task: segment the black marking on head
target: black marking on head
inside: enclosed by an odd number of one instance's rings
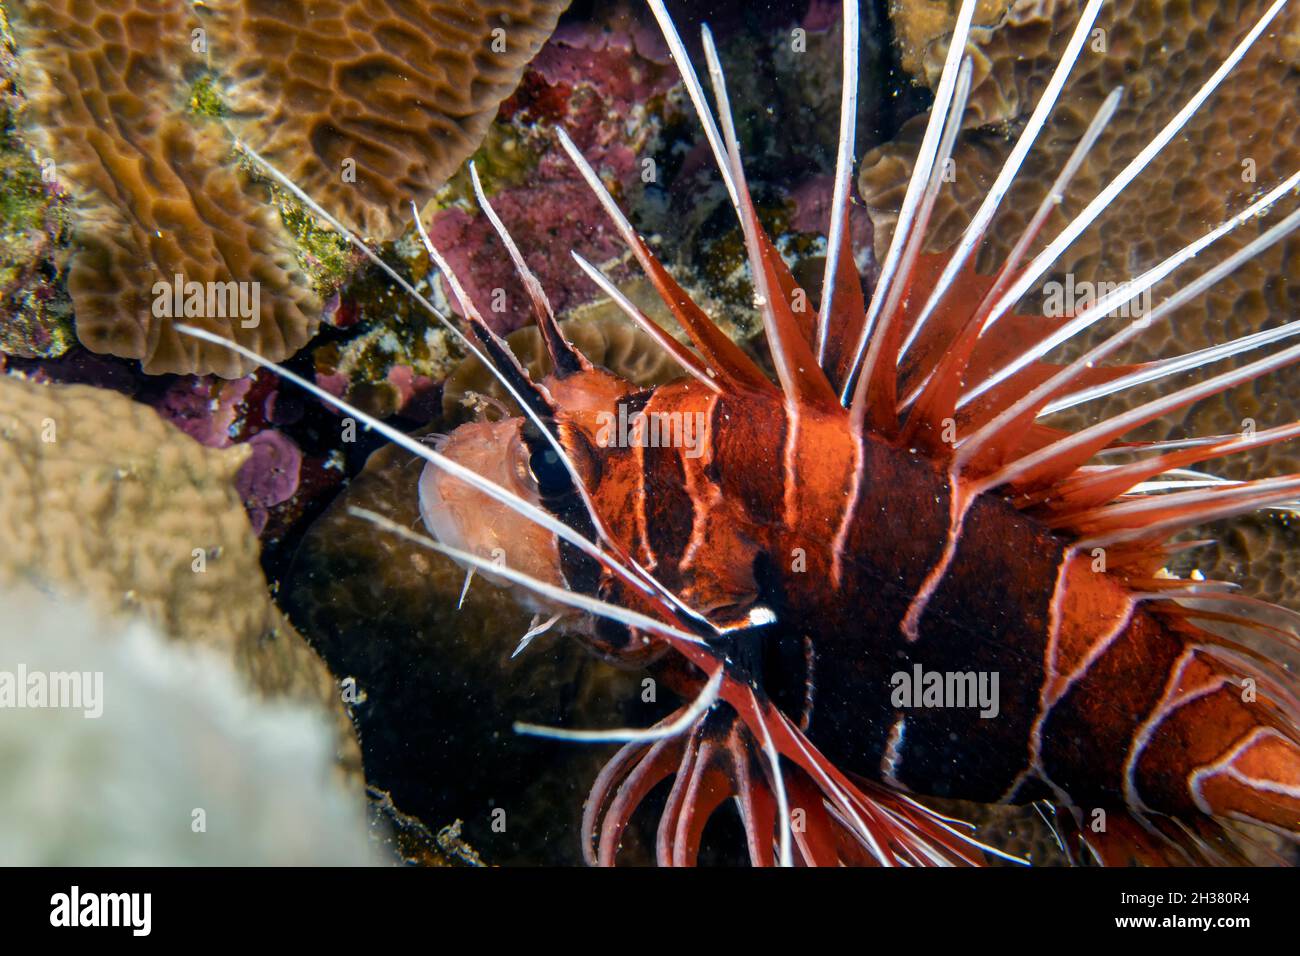
[[[484,324],[471,318],[470,326],[495,370],[518,394],[532,412],[554,432],[554,422],[557,406],[545,388],[535,383],[504,340]]]
[[[589,540],[595,539],[595,528],[585,502],[579,493],[568,470],[547,439],[532,422],[525,421],[521,434],[529,455],[529,468],[537,485],[541,505],[559,520]],[[583,594],[595,595],[603,571],[598,561],[566,541],[560,540],[558,544],[563,578],[570,589]]]
[[[565,338],[554,317],[540,310],[537,316],[537,323],[543,343],[551,360],[554,372],[558,378],[563,379],[582,372],[591,370],[591,363]]]

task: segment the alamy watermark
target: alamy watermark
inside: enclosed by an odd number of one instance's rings
[[[115,927],[131,929],[133,935],[139,937],[151,935],[152,894],[148,892],[97,893],[81,891],[79,886],[73,884],[68,893],[55,893],[51,898],[50,926],[62,928],[90,927],[94,928]]]
[[[28,671],[26,664],[19,664],[16,671],[0,670],[0,709],[81,709],[85,718],[96,719],[103,714],[103,672]]]
[[[914,664],[911,671],[897,671],[891,675],[891,705],[899,709],[928,708],[979,708],[980,717],[986,719],[996,718],[1000,712],[999,693],[999,673],[995,671],[927,671],[919,664]]]
[[[171,282],[160,280],[152,286],[153,301],[152,314],[158,318],[238,318],[242,328],[256,328],[260,323],[260,283],[256,281],[249,282],[187,281],[178,272]]]
[[[682,448],[687,458],[699,458],[703,453],[703,443],[707,417],[703,411],[687,412],[636,411],[630,415],[627,404],[619,403],[617,414],[605,410],[597,413],[598,429],[595,442],[601,447]]]
[[[1151,288],[1147,288],[1130,296],[1127,291],[1132,285],[1130,281],[1106,282],[1077,281],[1072,273],[1066,273],[1064,282],[1050,281],[1043,286],[1043,316],[1050,318],[1076,316],[1092,308],[1109,297],[1125,300],[1109,311],[1106,316],[1139,319],[1149,314],[1152,306]]]

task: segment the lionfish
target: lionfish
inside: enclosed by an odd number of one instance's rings
[[[622,745],[597,778],[585,805],[582,836],[587,861],[612,865],[635,810],[659,784],[672,780],[655,841],[660,864],[694,864],[709,817],[734,800],[753,864],[978,865],[1001,852],[976,840],[975,828],[925,805],[924,795],[1043,807],[1075,862],[1170,864],[1248,862],[1237,822],[1300,839],[1300,707],[1285,662],[1300,616],[1210,581],[1174,578],[1164,568],[1180,530],[1288,501],[1300,491],[1300,476],[1180,482],[1192,465],[1297,437],[1300,424],[1181,441],[1123,442],[1124,434],[1177,408],[1277,370],[1300,357],[1296,345],[1185,386],[1072,433],[1041,424],[1044,414],[1282,340],[1296,324],[1145,366],[1103,365],[1104,359],[1300,225],[1296,210],[1069,363],[1049,365],[1044,358],[1297,189],[1298,171],[1216,228],[1080,312],[1060,319],[1019,316],[1012,310],[1062,253],[1199,111],[1285,5],[1276,0],[1165,127],[1034,257],[1028,251],[1122,97],[1118,88],[1104,101],[1015,246],[993,276],[976,275],[971,259],[1059,96],[1104,0],[1088,0],[1055,70],[1001,170],[956,246],[945,256],[923,251],[926,228],[961,121],[973,69],[965,52],[976,0],[962,0],[915,167],[874,289],[865,297],[847,232],[856,117],[858,12],[855,0],[843,4],[843,92],[824,281],[815,312],[758,220],[742,166],[721,63],[707,25],[701,30],[716,116],[662,0],[651,1],[740,222],[776,382],[712,322],[655,256],[562,129],[556,135],[694,349],[684,347],[575,252],[575,264],[683,368],[679,380],[644,390],[593,364],[566,340],[544,292],[473,176],[476,194],[525,285],[554,371],[536,382],[479,313],[415,214],[419,234],[469,326],[467,335],[332,216],[269,165],[267,171],[340,231],[444,324],[493,372],[521,410],[517,417],[466,424],[431,448],[242,348],[196,328],[187,333],[227,345],[312,392],[426,461],[418,492],[431,539],[358,508],[354,512],[532,596],[536,606],[590,614],[586,642],[608,661],[649,669],[688,703],[649,729],[577,731],[516,725],[521,732]],[[899,706],[898,674],[997,674],[1000,704],[992,720],[969,707]],[[702,422],[699,448],[608,439],[614,413]],[[495,541],[508,542],[506,562],[487,555]]]

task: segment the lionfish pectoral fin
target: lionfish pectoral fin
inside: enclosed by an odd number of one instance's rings
[[[1096,808],[1085,816],[1078,808],[1057,806],[1052,824],[1068,857],[1075,865],[1089,863],[1108,867],[1239,866],[1254,865],[1261,861],[1271,865],[1286,865],[1286,861],[1274,851],[1244,834],[1208,817],[1180,819],[1159,815],[1138,814],[1122,807]],[[1253,850],[1254,860],[1246,851]]]
[[[650,743],[636,742],[622,747],[599,775],[585,806],[583,824],[585,855],[590,864],[614,865],[622,839],[639,806],[659,784],[674,779],[657,831],[655,856],[662,865],[695,865],[706,828],[714,813],[730,799],[735,800],[753,865],[774,866],[784,833],[792,837],[790,860],[799,865],[981,865],[990,849],[974,840],[967,825],[941,816],[906,795],[863,781],[849,781],[775,709],[747,686],[728,677],[720,700],[698,718],[686,732]],[[683,719],[681,710],[656,725],[663,728]],[[762,741],[768,739],[779,756],[776,767]]]

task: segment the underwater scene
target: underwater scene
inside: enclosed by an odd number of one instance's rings
[[[0,866],[821,867],[1277,867],[1300,857],[1300,0],[0,0]]]

